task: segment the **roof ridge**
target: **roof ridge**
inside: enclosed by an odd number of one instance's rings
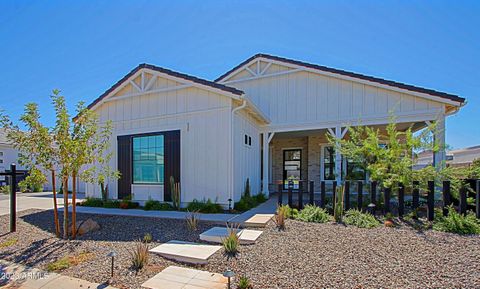
[[[340,69],[332,68],[327,66],[309,63],[302,61],[287,58],[263,53],[257,53],[239,64],[217,78],[214,82],[218,82],[230,74],[244,65],[257,58],[265,58],[278,61],[292,64],[306,67],[332,73],[360,79],[378,83],[407,90],[423,93],[463,103],[465,102],[465,98],[449,93],[438,91],[433,89],[425,88],[391,80],[348,71]]]

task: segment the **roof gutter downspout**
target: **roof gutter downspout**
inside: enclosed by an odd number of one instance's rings
[[[230,160],[231,158],[230,167],[230,195],[229,199],[231,199],[233,205],[234,199],[233,193],[234,189],[234,135],[233,131],[234,127],[234,116],[237,111],[239,111],[247,106],[247,102],[246,99],[243,99],[243,95],[241,96],[242,100],[242,104],[231,111],[230,128],[230,140],[231,144],[230,149],[231,149]]]

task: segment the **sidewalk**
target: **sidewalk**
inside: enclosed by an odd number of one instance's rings
[[[24,266],[19,264],[9,262],[4,260],[0,260],[0,287],[5,288],[34,289],[67,289],[74,288],[91,289],[95,288],[102,289],[116,289],[114,287],[103,284],[94,283],[80,279],[66,276],[55,273],[44,272],[38,269]]]
[[[77,206],[76,209],[77,213],[108,215],[128,216],[139,217],[151,217],[175,219],[185,219],[188,213],[183,211],[147,211],[139,209],[123,209],[113,208],[87,207]],[[245,221],[256,214],[273,214],[276,212],[277,202],[277,198],[275,195],[270,197],[267,201],[250,210],[240,214],[209,214],[199,213],[200,220],[204,221],[208,221],[221,223],[232,222],[240,223]],[[63,211],[63,208],[59,208],[59,211]]]
[[[153,217],[175,219],[183,219],[187,216],[188,212],[180,211],[147,211],[139,209],[126,209],[110,208],[92,207],[88,207],[76,206],[76,212],[79,213],[93,214],[108,215],[129,216],[138,217]],[[224,223],[239,215],[234,214],[209,214],[199,213],[200,220],[205,221]],[[59,211],[63,211],[63,208],[59,208]]]

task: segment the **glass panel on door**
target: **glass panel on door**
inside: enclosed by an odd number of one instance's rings
[[[288,182],[293,181],[293,189],[299,189],[299,185],[301,178],[301,149],[296,149],[294,150],[284,150],[283,161],[283,172],[284,188],[288,190]]]

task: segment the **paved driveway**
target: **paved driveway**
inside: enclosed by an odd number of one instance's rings
[[[48,210],[53,208],[53,194],[50,192],[43,192],[39,193],[17,193],[17,212],[20,211],[33,208],[36,209]],[[4,215],[9,214],[10,206],[9,195],[0,194],[0,215]],[[57,202],[59,207],[63,207],[63,195],[57,195]],[[84,194],[78,194],[76,199],[80,200],[84,198]]]

